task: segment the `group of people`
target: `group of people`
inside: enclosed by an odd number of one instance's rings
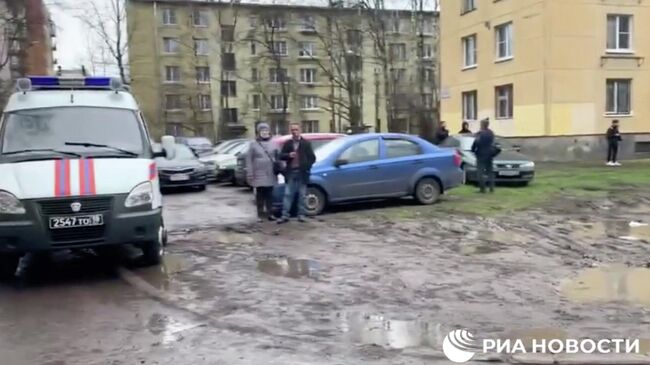
[[[250,145],[246,158],[247,174],[247,183],[255,189],[258,223],[266,219],[272,221],[277,219],[273,213],[273,189],[277,182],[277,177],[280,172],[285,176],[285,189],[281,216],[277,220],[278,225],[288,222],[294,201],[297,195],[298,213],[298,221],[304,222],[306,217],[305,197],[311,168],[316,159],[311,143],[302,137],[300,125],[296,123],[290,123],[290,130],[292,137],[279,148],[272,141],[272,133],[268,124],[261,122],[256,127],[257,137]]]

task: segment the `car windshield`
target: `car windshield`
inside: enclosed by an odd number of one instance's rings
[[[318,149],[332,141],[334,139],[321,139],[317,140],[311,140],[312,147],[314,151],[318,150]]]
[[[235,153],[235,151],[243,145],[246,143],[241,142],[237,142],[220,151],[220,153],[225,154],[230,154]]]
[[[187,142],[188,145],[197,146],[212,146],[212,144],[209,139],[201,137],[196,137],[198,138],[189,138]]]
[[[176,144],[176,149],[175,160],[192,160],[196,159],[196,157],[193,152],[190,148],[183,144]]]
[[[326,158],[332,153],[340,147],[345,144],[347,138],[340,138],[333,140],[328,143],[326,143],[319,148],[314,151],[316,157],[316,161],[321,161]]]
[[[144,152],[144,143],[143,132],[135,112],[131,110],[110,108],[86,107],[58,107],[15,111],[6,114],[1,142],[1,153],[7,153],[32,149],[49,149],[74,152],[91,155],[98,152],[102,154],[115,153],[115,149],[121,149],[139,155]],[[90,145],[108,145],[110,149]],[[87,145],[78,145],[72,146],[70,143]]]

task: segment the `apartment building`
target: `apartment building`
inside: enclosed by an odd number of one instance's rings
[[[569,159],[587,157],[602,157],[605,142],[602,135],[614,119],[619,119],[625,137],[624,156],[650,152],[650,65],[644,61],[650,53],[650,3],[636,0],[498,0],[490,1],[468,0],[450,0],[445,2],[441,14],[441,117],[454,129],[459,128],[462,121],[469,121],[474,130],[478,129],[478,120],[489,116],[493,130],[498,134],[514,138],[528,149],[530,153],[545,159]]]
[[[377,131],[398,130],[417,133],[424,113],[431,119],[435,105],[437,12],[385,11],[371,13],[360,8],[247,4],[207,3],[203,2],[136,0],[130,2],[128,10],[132,88],[155,135],[202,135],[220,139],[253,135],[257,121],[268,121],[277,134],[288,133],[288,122],[300,122],[305,132],[345,131],[349,128]]]
[[[0,102],[4,103],[4,99],[13,88],[15,78],[27,75],[47,75],[52,73],[54,61],[53,53],[56,49],[55,40],[54,26],[47,8],[43,0],[0,0],[0,26],[4,30],[0,35],[0,75],[1,89]]]

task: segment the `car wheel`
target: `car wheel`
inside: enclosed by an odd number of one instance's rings
[[[20,261],[21,255],[17,254],[0,254],[0,279],[6,279],[10,278],[14,276],[17,269]]]
[[[143,261],[146,266],[152,266],[160,264],[164,256],[165,252],[166,239],[167,233],[163,223],[160,225],[157,239],[142,246],[143,256]]]
[[[305,197],[305,206],[307,215],[313,216],[321,214],[325,207],[326,203],[325,195],[320,188],[313,187],[308,187]]]
[[[441,193],[441,188],[439,184],[435,179],[431,178],[422,178],[417,184],[415,190],[415,197],[419,203],[425,205],[429,205],[434,203],[438,200]]]

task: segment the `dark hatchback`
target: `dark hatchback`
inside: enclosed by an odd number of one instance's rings
[[[183,144],[187,146],[199,155],[201,155],[212,152],[214,147],[212,143],[208,138],[204,137],[177,137],[177,143]]]
[[[161,189],[177,188],[184,187],[193,187],[200,190],[204,190],[208,181],[208,170],[204,163],[199,161],[197,155],[187,146],[183,144],[176,144],[176,154],[175,158],[171,160],[167,160],[163,158],[156,158],[156,164],[157,166]],[[154,150],[158,150],[161,148],[159,144],[154,144]]]

